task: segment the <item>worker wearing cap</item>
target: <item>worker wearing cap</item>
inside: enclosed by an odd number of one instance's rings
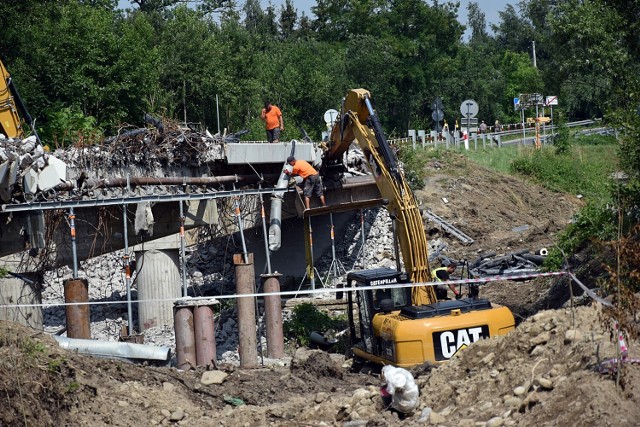
[[[433,281],[438,282],[450,281],[450,275],[456,270],[456,265],[452,263],[448,264],[450,265],[431,270],[431,276]],[[436,294],[438,299],[447,299],[447,289],[445,285],[438,285],[436,288]],[[462,297],[461,293],[456,288],[455,284],[449,284],[449,287],[453,292],[457,300]]]
[[[313,166],[304,160],[298,160],[293,156],[289,156],[287,159],[287,163],[292,166],[292,170],[285,169],[285,174],[290,175],[297,175],[303,178],[303,193],[305,200],[306,209],[310,209],[310,197],[315,193],[320,199],[322,203],[322,206],[326,206],[322,185],[319,174]]]

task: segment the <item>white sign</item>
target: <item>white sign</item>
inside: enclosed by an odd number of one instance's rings
[[[460,107],[460,111],[463,116],[471,118],[476,116],[477,115],[479,111],[479,107],[477,103],[473,100],[468,99],[470,100],[467,100],[463,101]]]
[[[556,96],[547,96],[546,99],[545,105],[549,106],[554,105],[558,105],[558,97]]]
[[[325,112],[323,117],[325,122],[327,125],[331,125],[334,123],[338,116],[338,111],[334,109],[330,109]]]

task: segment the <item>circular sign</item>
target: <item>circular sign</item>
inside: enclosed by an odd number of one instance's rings
[[[326,124],[330,124],[334,123],[340,113],[336,110],[334,109],[330,109],[325,112],[323,117]]]
[[[444,114],[442,110],[438,109],[439,110],[434,110],[432,113],[432,119],[436,122],[442,121],[444,117]]]
[[[479,107],[477,103],[473,100],[470,99],[468,100],[463,101],[460,107],[460,111],[463,116],[468,118],[472,118],[476,116],[477,115],[479,111]]]

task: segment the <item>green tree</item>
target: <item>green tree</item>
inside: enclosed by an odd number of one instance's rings
[[[605,103],[613,94],[612,87],[618,81],[622,81],[629,65],[636,66],[637,58],[632,61],[625,43],[625,34],[624,21],[614,9],[607,7],[603,1],[597,0],[580,1],[576,0],[566,0],[559,4],[551,21],[554,29],[551,39],[556,48],[553,63],[555,70],[555,78],[562,83],[561,94],[568,111],[579,117],[589,117],[602,116]]]
[[[296,24],[298,19],[297,15],[297,11],[293,4],[293,0],[286,0],[284,5],[282,5],[280,9],[280,13],[279,24],[280,34],[283,39],[289,38],[293,36],[296,28]]]

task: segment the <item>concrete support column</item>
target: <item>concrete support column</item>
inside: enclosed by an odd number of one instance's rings
[[[194,308],[194,324],[195,330],[196,358],[197,366],[214,367],[216,360],[216,346],[214,320],[214,311],[212,305],[196,305]]]
[[[91,339],[90,322],[90,307],[87,303],[81,305],[66,305],[65,309],[67,334],[67,338]],[[88,292],[88,283],[86,279],[70,279],[63,282],[65,303],[86,303],[89,301]]]
[[[136,267],[137,273],[136,280],[139,300],[169,300],[182,297],[179,267],[179,249],[151,249],[153,250],[136,251]],[[158,301],[154,302],[138,302],[138,324],[140,332],[156,326],[171,325],[174,320],[171,301]]]
[[[257,340],[256,329],[255,297],[238,297],[237,301],[237,305],[239,336],[239,346],[240,368],[253,368],[258,366]],[[249,253],[245,262],[244,254],[234,254],[233,260],[235,268],[236,292],[239,295],[255,293],[255,277],[253,261],[253,254]]]
[[[174,310],[174,324],[176,348],[177,369],[186,370],[197,367],[195,338],[194,319],[193,307],[176,303]]]
[[[18,278],[10,277],[0,278],[0,304],[5,305],[14,304],[18,305],[25,304],[40,304],[42,301],[40,289],[35,285],[31,285]],[[43,330],[43,312],[42,307],[21,307],[11,308],[0,308],[0,320],[12,321],[39,330]]]
[[[281,299],[280,295],[264,296],[265,317],[268,357],[277,359],[285,357],[284,348],[283,325]],[[282,274],[276,273],[269,275],[263,275],[264,285],[264,293],[276,293],[280,292],[279,278]]]

